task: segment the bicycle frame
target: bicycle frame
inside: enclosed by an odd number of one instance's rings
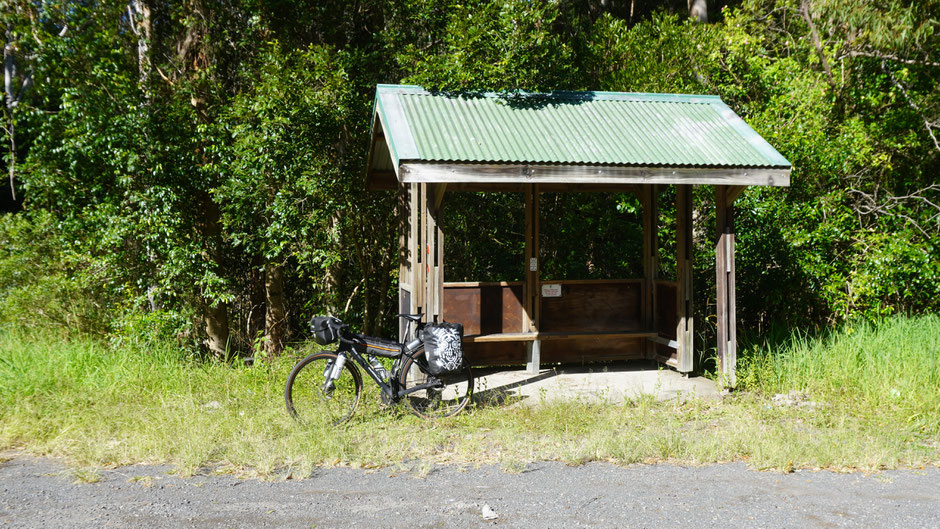
[[[402,352],[396,359],[397,370],[395,367],[390,371],[388,385],[384,382],[364,355],[357,352],[353,347],[355,342],[341,334],[339,338],[341,345],[337,352],[337,361],[340,360],[341,355],[345,356],[345,361],[351,358],[357,364],[374,380],[381,390],[391,401],[396,402],[406,395],[420,391],[440,387],[443,383],[433,376],[429,382],[412,387],[402,391],[398,381],[404,356],[416,362],[415,355],[423,350],[424,343],[417,339],[413,340],[407,344],[402,344]],[[328,384],[333,380],[327,379]],[[334,366],[331,362],[330,367]]]

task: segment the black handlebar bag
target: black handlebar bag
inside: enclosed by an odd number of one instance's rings
[[[315,316],[310,321],[310,327],[311,331],[314,335],[316,343],[320,345],[327,345],[338,341],[341,323],[337,318],[329,316]]]
[[[428,364],[428,373],[437,376],[458,372],[464,364],[464,358],[462,346],[463,332],[463,325],[459,323],[441,323],[439,324],[426,324],[422,330],[422,338],[424,342],[426,357]]]

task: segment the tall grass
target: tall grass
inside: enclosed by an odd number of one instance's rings
[[[341,428],[312,428],[296,424],[285,412],[282,389],[292,363],[309,351],[297,349],[284,358],[249,367],[190,360],[174,346],[157,344],[147,348],[111,348],[99,342],[0,332],[0,450],[13,448],[65,458],[83,467],[107,466],[140,462],[171,463],[183,474],[211,469],[269,476],[306,475],[319,465],[390,466],[421,474],[441,463],[467,465],[494,463],[514,472],[533,460],[559,460],[574,464],[596,460],[628,463],[670,460],[688,463],[745,460],[758,468],[830,467],[871,469],[932,463],[940,465],[940,425],[938,363],[939,317],[927,316],[848,326],[820,340],[797,336],[784,346],[755,348],[741,365],[740,378],[745,390],[719,401],[691,400],[663,403],[646,396],[616,406],[581,402],[560,402],[536,407],[480,404],[456,417],[434,422],[423,421],[400,409],[382,407],[372,383],[352,421]],[[814,406],[778,405],[771,395],[794,390],[805,393]]]
[[[754,349],[741,369],[741,380],[745,388],[769,394],[794,391],[803,392],[829,405],[836,404],[854,409],[856,413],[872,420],[915,423],[931,434],[938,434],[940,427],[940,315],[927,315],[918,317],[896,317],[875,323],[865,321],[846,324],[823,338],[812,339],[795,332],[789,343],[773,348],[765,346]]]

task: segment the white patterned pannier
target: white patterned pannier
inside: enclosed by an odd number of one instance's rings
[[[427,324],[422,330],[422,338],[424,342],[429,373],[436,376],[453,373],[459,371],[463,364],[463,352],[462,348],[463,326],[459,323],[443,323],[439,324]]]

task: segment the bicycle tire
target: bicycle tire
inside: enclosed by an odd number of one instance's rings
[[[328,392],[324,391],[325,373],[328,365],[338,357],[335,352],[321,352],[309,355],[296,364],[289,375],[286,383],[284,396],[287,409],[291,416],[302,423],[312,425],[321,424],[338,425],[348,420],[354,413],[358,405],[362,390],[362,378],[360,372],[348,357],[338,379],[333,382],[333,389]]]
[[[426,419],[432,419],[452,416],[463,410],[471,399],[474,385],[470,366],[465,364],[458,373],[436,377],[444,382],[444,390],[423,390],[403,396],[413,414]],[[412,357],[403,356],[403,364],[399,376],[399,382],[402,390],[426,383],[430,375],[425,368],[424,351],[420,351]]]

